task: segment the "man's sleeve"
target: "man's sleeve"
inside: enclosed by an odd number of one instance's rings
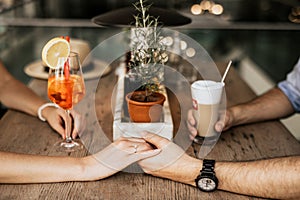
[[[300,113],[300,57],[299,59],[293,70],[288,74],[286,80],[283,81],[278,84],[278,86],[288,98],[290,101],[296,112]]]

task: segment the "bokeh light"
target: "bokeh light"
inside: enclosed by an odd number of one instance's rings
[[[202,12],[202,7],[198,4],[194,4],[191,8],[191,13],[195,15],[200,15]]]

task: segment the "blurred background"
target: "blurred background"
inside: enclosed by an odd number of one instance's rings
[[[170,0],[166,1],[156,0],[149,0],[154,6],[176,11],[192,20],[189,24],[171,28],[188,35],[202,45],[216,62],[227,62],[233,60],[234,66],[241,76],[252,88],[257,94],[261,94],[283,79],[296,63],[299,57],[300,47],[300,0],[197,0]],[[122,7],[131,6],[136,0],[13,0],[0,0],[0,57],[10,72],[17,78],[26,84],[30,81],[31,77],[25,74],[23,70],[25,66],[41,57],[41,50],[44,45],[51,37],[65,35],[86,40],[90,43],[92,47],[114,34],[119,32],[123,28],[111,27],[106,27],[94,24],[91,19],[96,16]],[[299,116],[295,116],[283,121],[292,133],[300,140],[299,129]]]

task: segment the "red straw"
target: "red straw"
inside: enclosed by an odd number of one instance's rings
[[[65,36],[65,38],[69,43],[70,41],[70,37],[69,36]]]
[[[70,76],[70,72],[69,69],[70,71],[69,60],[68,58],[67,60],[64,64],[64,75],[66,80],[68,80]]]
[[[68,80],[70,76],[70,72],[69,69],[70,71],[69,60],[68,58],[64,64],[64,75],[66,80]],[[62,36],[60,37],[66,40],[70,43],[70,37],[68,36]]]

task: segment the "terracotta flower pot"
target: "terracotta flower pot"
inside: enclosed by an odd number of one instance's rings
[[[137,91],[126,94],[126,98],[127,104],[130,117],[133,122],[138,122],[142,123],[149,122],[158,122],[160,121],[162,112],[163,104],[165,100],[166,99],[164,95],[160,93],[152,93],[150,97],[150,101],[144,101],[145,97],[145,91]]]

